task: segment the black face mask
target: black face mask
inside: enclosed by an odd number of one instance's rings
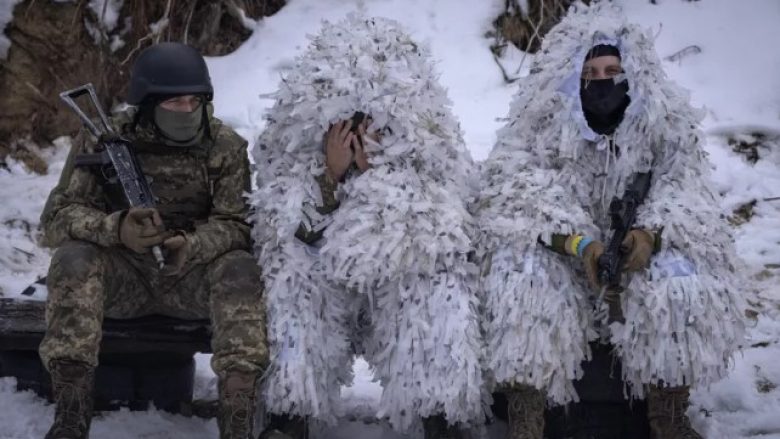
[[[630,102],[628,95],[628,83],[626,79],[616,84],[612,78],[596,80],[581,80],[581,89],[580,93],[582,105],[589,126],[596,132],[600,134],[610,134],[622,120],[625,110]]]
[[[583,109],[596,115],[605,116],[611,114],[622,105],[627,97],[628,87],[627,79],[617,83],[611,79],[587,80],[582,79],[581,86],[581,99]]]

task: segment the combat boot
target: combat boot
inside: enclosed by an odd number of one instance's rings
[[[44,439],[87,439],[91,423],[93,404],[94,368],[85,363],[65,360],[53,360],[50,365],[53,398],[55,405],[55,418],[52,426],[46,435]]]
[[[505,391],[507,402],[508,422],[507,435],[507,439],[543,439],[544,421],[545,397],[543,392],[531,386],[525,385],[515,385]]]
[[[466,439],[466,437],[458,427],[448,424],[444,416],[442,415],[435,415],[429,417],[423,418],[424,439]]]
[[[648,394],[648,418],[650,426],[652,439],[704,439],[692,427],[686,414],[689,404],[689,388],[686,386],[662,388],[651,384]]]
[[[253,439],[254,417],[256,406],[256,386],[258,374],[254,373],[231,370],[221,376],[218,383],[219,399],[219,405],[217,421],[221,439]]]
[[[271,415],[267,426],[258,439],[309,439],[308,428],[307,421],[302,417],[298,416],[276,415]]]
[[[258,439],[293,439],[293,437],[286,434],[277,429],[273,429],[269,430],[266,430],[260,435]]]

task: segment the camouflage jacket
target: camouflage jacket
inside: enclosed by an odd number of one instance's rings
[[[154,195],[156,207],[168,229],[185,231],[192,245],[192,263],[205,263],[231,250],[250,248],[250,229],[245,220],[248,210],[244,194],[250,190],[250,172],[245,140],[218,119],[210,117],[210,134],[198,145],[186,148],[165,146],[150,127],[132,126],[133,109],[112,118],[113,127],[130,141]],[[81,132],[74,142],[58,185],[50,194],[41,217],[44,245],[55,248],[68,239],[86,240],[102,246],[119,245],[119,224],[123,211],[127,206],[119,185],[106,179],[102,168],[74,166],[77,154],[96,152],[96,143],[87,135]]]

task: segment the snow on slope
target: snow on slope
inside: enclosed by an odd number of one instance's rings
[[[749,200],[757,199],[751,221],[737,228],[738,252],[749,265],[751,276],[759,282],[761,303],[756,306],[760,314],[730,377],[694,395],[692,413],[696,427],[709,439],[780,438],[780,389],[772,387],[780,384],[780,285],[780,201],[762,201],[780,195],[780,139],[758,152],[761,159],[752,166],[726,142],[733,134],[759,130],[780,138],[780,50],[775,46],[780,39],[780,3],[776,0],[705,0],[701,1],[661,0],[654,6],[647,0],[623,0],[630,19],[657,32],[657,50],[663,58],[693,44],[701,47],[701,53],[664,63],[670,76],[692,91],[693,102],[708,109],[704,127],[717,188],[724,194],[723,215]],[[306,34],[317,33],[321,19],[337,20],[353,11],[395,18],[408,26],[417,39],[428,41],[440,63],[441,81],[447,88],[464,131],[464,136],[476,160],[487,156],[515,88],[504,83],[488,49],[491,42],[483,37],[504,1],[436,0],[292,0],[277,15],[260,21],[254,35],[232,55],[208,60],[215,86],[216,113],[252,142],[263,126],[262,115],[273,102],[258,95],[274,91],[282,74],[306,45]],[[0,292],[14,297],[29,283],[45,272],[49,254],[34,245],[33,234],[46,194],[56,182],[67,147],[63,142],[45,157],[51,164],[49,176],[31,176],[17,162],[0,171],[0,218]],[[152,411],[146,412],[123,411],[105,414],[94,421],[92,438],[180,438],[216,438],[215,423]],[[13,379],[0,378],[0,438],[26,439],[42,437],[54,412],[51,407],[27,392],[15,393]],[[364,425],[361,419],[369,415],[382,389],[370,380],[370,367],[360,359],[355,365],[356,383],[342,392],[354,418],[333,429],[320,431],[323,439],[352,438],[399,438],[379,425]],[[205,356],[197,356],[196,396],[214,396],[214,379]],[[509,63],[517,63],[519,55],[515,53]]]
[[[68,138],[60,138],[55,141],[55,147],[41,150],[41,157],[49,163],[48,175],[42,176],[30,174],[23,164],[16,162],[9,163],[8,169],[0,169],[0,244],[0,296],[15,296],[47,270],[50,256],[47,251],[38,247],[35,242],[38,220],[49,192],[57,183],[70,144]]]
[[[747,2],[716,0],[693,2],[665,0],[658,7],[643,1],[628,1],[627,13],[634,21],[657,30],[657,51],[663,58],[695,44],[702,52],[687,56],[678,61],[664,61],[669,75],[692,92],[693,103],[708,110],[704,125],[708,142],[706,147],[714,168],[714,184],[724,196],[723,209],[725,215],[730,215],[734,208],[752,200],[757,200],[751,220],[737,228],[737,250],[747,263],[758,286],[762,312],[749,335],[743,355],[737,358],[734,371],[727,379],[693,395],[693,421],[705,438],[726,439],[747,437],[780,438],[780,388],[780,369],[776,361],[780,356],[780,284],[780,200],[763,201],[780,196],[780,53],[775,44],[780,40],[780,2],[770,0]],[[727,139],[746,134],[757,131],[767,134],[769,149],[759,149],[759,160],[754,164],[746,162],[744,155],[733,152]]]

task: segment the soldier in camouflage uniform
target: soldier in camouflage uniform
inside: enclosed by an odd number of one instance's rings
[[[187,319],[210,318],[213,326],[212,366],[219,378],[220,410],[218,420],[221,439],[245,439],[250,437],[255,407],[255,384],[267,364],[263,287],[260,269],[250,251],[250,229],[245,220],[247,210],[243,193],[249,190],[250,173],[245,140],[211,115],[212,88],[204,60],[195,49],[179,43],[163,43],[143,51],[133,68],[128,103],[136,106],[111,120],[117,132],[130,141],[155,196],[156,209],[127,208],[119,183],[106,178],[101,166],[78,166],[77,155],[96,152],[97,143],[82,133],[75,141],[59,184],[51,193],[41,220],[46,245],[56,248],[47,279],[49,294],[46,311],[47,333],[40,347],[40,356],[51,374],[56,405],[55,421],[46,439],[87,438],[91,419],[93,375],[97,364],[103,317],[128,318],[151,314],[161,314]],[[162,246],[167,266],[160,269],[149,249],[156,245]]]

